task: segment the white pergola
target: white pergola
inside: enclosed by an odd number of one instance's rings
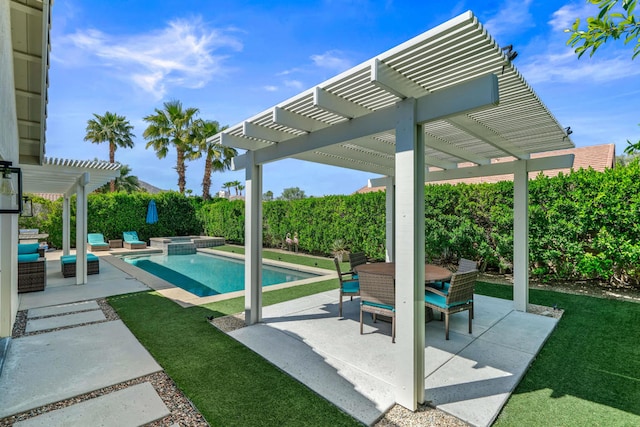
[[[514,308],[526,312],[528,300],[528,172],[572,166],[573,155],[531,159],[532,153],[571,148],[573,144],[562,127],[543,104],[500,48],[470,11],[455,18],[214,136],[210,140],[248,151],[235,159],[234,168],[246,170],[246,253],[245,312],[248,325],[261,321],[262,189],[262,169],[264,164],[286,158],[292,158],[379,174],[376,185],[386,185],[386,242],[387,260],[396,262],[397,345],[401,347],[397,361],[396,402],[414,411],[424,399],[424,266],[425,259],[424,184],[429,181],[514,173]],[[511,156],[514,161],[491,165],[491,159]],[[474,167],[457,167],[470,161]]]
[[[46,158],[43,165],[21,165],[23,173],[23,188],[25,193],[48,193],[61,194],[63,199],[62,226],[62,234],[63,254],[67,255],[70,251],[70,198],[76,193],[76,239],[75,246],[77,254],[87,253],[87,195],[120,175],[120,164],[101,161],[86,161],[50,158]],[[87,264],[86,256],[76,262],[76,284],[87,284]]]

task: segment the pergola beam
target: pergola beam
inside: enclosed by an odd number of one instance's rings
[[[491,163],[490,159],[473,153],[473,152],[460,148],[455,145],[442,140],[428,133],[425,134],[425,146],[440,152],[480,165],[487,165]]]
[[[363,116],[371,112],[372,111],[355,103],[351,102],[328,91],[317,86],[314,90],[314,106],[316,107],[343,117],[351,119],[356,117]]]
[[[243,133],[246,137],[255,138],[267,141],[276,142],[276,143],[290,139],[296,136],[295,134],[269,128],[251,123],[252,122],[244,121],[243,124]]]
[[[426,182],[473,178],[487,176],[514,174],[516,162],[511,162],[499,163],[474,167],[463,167],[453,170],[433,171],[428,173],[426,177]],[[568,154],[559,156],[536,158],[525,161],[527,172],[569,168],[573,166],[575,154]]]
[[[250,150],[257,150],[255,154],[255,163],[262,164],[286,158],[298,156],[304,152],[319,151],[329,146],[388,131],[394,129],[397,119],[397,106],[393,105],[359,117],[327,127],[311,133],[298,136],[277,144],[262,144],[263,148],[256,147],[250,148],[247,139],[224,139],[232,136],[222,133],[222,144]],[[416,119],[419,124],[435,120],[447,118],[498,104],[499,94],[497,77],[491,73],[484,76],[461,83],[424,96],[416,100]]]
[[[279,107],[274,107],[272,114],[272,119],[274,123],[291,128],[307,132],[311,132],[330,126],[329,124],[318,120],[295,113],[289,111]]]
[[[462,116],[452,117],[447,120],[451,125],[504,152],[508,155],[524,160],[529,159],[529,154],[514,145],[496,132],[468,116]]]
[[[410,97],[419,98],[429,93],[426,89],[393,69],[376,58],[371,62],[371,82],[382,89],[402,99]]]

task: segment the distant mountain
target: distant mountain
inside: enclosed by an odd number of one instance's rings
[[[138,182],[139,186],[147,192],[151,194],[158,194],[156,193],[167,191],[154,186],[148,183],[141,180],[138,180]]]

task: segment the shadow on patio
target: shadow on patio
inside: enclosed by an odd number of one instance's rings
[[[357,419],[369,425],[373,423],[394,405],[397,346],[391,343],[391,324],[381,321],[373,323],[370,316],[365,316],[364,335],[359,335],[359,298],[344,303],[344,318],[338,318],[337,292],[331,291],[263,308],[263,323],[239,329],[229,334]],[[511,301],[477,295],[473,334],[467,334],[467,312],[451,316],[451,336],[449,341],[444,340],[444,322],[434,320],[426,324],[425,373],[426,399],[438,408],[474,425],[490,425],[526,371],[533,359],[557,324],[557,320],[549,317],[513,311]]]

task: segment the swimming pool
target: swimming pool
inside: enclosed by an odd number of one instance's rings
[[[242,261],[215,255],[197,253],[189,255],[166,255],[158,254],[121,257],[127,262],[200,297],[216,295],[244,290],[244,262]],[[317,277],[315,274],[271,266],[263,265],[262,274],[263,286],[267,286]]]

